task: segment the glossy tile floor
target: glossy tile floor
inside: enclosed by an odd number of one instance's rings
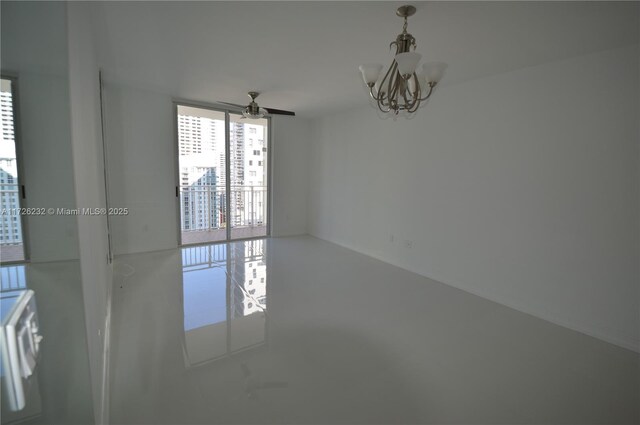
[[[116,424],[187,423],[640,423],[640,355],[552,324],[309,236],[242,242],[128,256],[117,259],[113,306],[110,421]]]
[[[79,261],[62,261],[56,262],[4,266],[0,268],[0,277],[3,289],[34,289],[40,326],[40,333],[44,338],[41,344],[37,368],[32,378],[32,388],[25,411],[13,413],[3,407],[1,424],[9,423],[19,418],[28,419],[28,424],[86,424],[93,423],[93,416],[86,333],[80,268]]]

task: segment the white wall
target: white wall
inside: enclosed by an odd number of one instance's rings
[[[1,48],[1,61],[2,73],[17,76],[19,119],[17,123],[23,155],[24,176],[19,176],[26,188],[27,197],[23,206],[32,207],[75,208],[69,120],[69,98],[66,27],[66,8],[63,2],[1,2],[2,33]],[[34,263],[78,258],[77,226],[75,216],[47,215],[26,217],[31,258]]]
[[[90,11],[87,4],[56,2],[2,2],[2,72],[18,77],[18,127],[25,171],[23,178],[27,193],[26,207],[69,208],[105,207],[101,143],[98,86],[98,65],[95,55]],[[107,236],[104,216],[47,215],[27,217],[28,239],[32,263],[80,259],[84,320],[79,326],[86,326],[88,357],[76,357],[79,378],[83,376],[83,361],[87,361],[93,389],[86,399],[93,397],[93,413],[98,422],[101,414],[101,399],[103,380],[105,323],[108,317],[108,296],[111,284],[111,270],[107,263]],[[79,406],[84,400],[74,399],[60,409],[56,406],[52,411],[73,415],[91,413],[91,405]],[[43,309],[57,308],[54,304],[40,300]],[[29,270],[32,275],[38,268],[34,265]],[[49,392],[60,390],[45,386]]]
[[[174,122],[172,100],[170,96],[107,81],[105,85],[107,155],[109,167],[108,174],[111,207],[129,208],[129,216],[112,216],[112,239],[114,255],[168,249],[177,246],[177,225],[175,189],[174,138]]]
[[[130,215],[112,218],[112,237],[114,254],[125,254],[175,248],[178,243],[177,229],[178,225],[175,191],[175,157],[176,153],[173,102],[170,95],[123,84],[107,79],[105,94],[106,104],[106,136],[108,153],[110,202],[113,207],[128,207]],[[273,234],[277,236],[306,233],[306,172],[309,126],[308,119],[275,116],[272,121],[273,131]]]
[[[273,139],[272,148],[272,172],[272,237],[306,234],[308,174],[309,163],[310,131],[310,120],[298,117],[275,115],[272,119],[272,135]]]
[[[103,153],[100,116],[99,68],[95,50],[95,46],[90,5],[84,2],[68,3],[69,80],[72,147],[75,184],[75,195],[78,208],[106,208]],[[104,342],[108,343],[110,311],[110,298],[112,282],[112,269],[108,259],[108,237],[106,215],[79,215],[77,219],[82,283],[93,398],[94,414],[97,424],[106,421],[103,403],[105,394],[107,353]]]
[[[635,350],[640,350],[639,297],[640,222],[639,199],[640,187],[638,125],[638,45],[523,69],[436,90],[430,104],[412,120],[380,120],[370,107],[315,120],[310,159],[309,233],[543,318]]]

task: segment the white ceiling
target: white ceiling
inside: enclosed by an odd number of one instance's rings
[[[248,103],[246,92],[252,89],[261,91],[260,103],[267,107],[293,110],[303,116],[312,116],[368,103],[358,69],[358,64],[378,62],[387,66],[392,57],[388,47],[402,28],[402,19],[395,16],[395,10],[402,2],[169,2],[105,2],[96,4],[96,24],[103,67],[110,78],[197,101]],[[449,65],[443,84],[451,84],[578,55],[638,43],[640,2],[413,2],[418,12],[409,19],[408,31],[415,36],[423,59],[443,61]]]

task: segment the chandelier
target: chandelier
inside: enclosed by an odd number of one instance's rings
[[[414,113],[419,107],[421,103],[430,97],[436,85],[442,77],[447,64],[440,62],[430,62],[423,64],[422,71],[416,71],[422,56],[415,52],[416,44],[415,38],[407,32],[407,18],[416,12],[416,7],[409,5],[398,7],[396,15],[404,19],[403,32],[389,45],[397,47],[395,57],[382,80],[377,81],[383,66],[378,64],[362,65],[359,68],[372,98],[383,113],[392,113],[396,115],[403,111],[409,114]]]

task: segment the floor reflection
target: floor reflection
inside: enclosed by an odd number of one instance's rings
[[[0,276],[1,290],[2,292],[7,291],[17,290],[26,288],[26,274],[25,265],[14,265],[12,266],[6,266],[0,267]]]
[[[197,366],[244,350],[262,345],[266,340],[266,308],[267,268],[265,252],[265,240],[251,240],[227,244],[187,247],[181,249],[183,283],[184,323],[184,351],[185,363],[187,367]]]
[[[38,327],[37,310],[32,292],[26,290],[26,274],[24,265],[0,267],[0,308],[2,327],[0,338],[1,352],[1,361],[0,365],[2,413],[1,423],[6,424],[40,417],[42,409],[41,397],[38,382],[39,364],[40,356],[33,339],[32,326]],[[33,310],[24,304],[29,297],[32,301]],[[11,347],[18,348],[11,351]],[[31,321],[34,314],[37,316]]]
[[[110,423],[117,424],[210,424],[327,423],[638,423],[638,355],[629,352],[323,241],[309,237],[291,237],[195,247],[124,256],[116,259],[111,342]]]
[[[35,363],[34,373],[28,378],[29,382],[25,408],[13,413],[6,405],[3,398],[1,424],[27,420],[29,424],[51,424],[55,423],[82,424],[93,422],[93,416],[84,312],[79,261],[62,261],[47,263],[36,263],[4,266],[0,267],[1,296],[18,293],[27,289],[34,290],[39,321],[39,334],[43,336]],[[2,373],[7,372],[3,365]],[[3,376],[2,385],[6,383]],[[3,394],[7,391],[2,387]]]

